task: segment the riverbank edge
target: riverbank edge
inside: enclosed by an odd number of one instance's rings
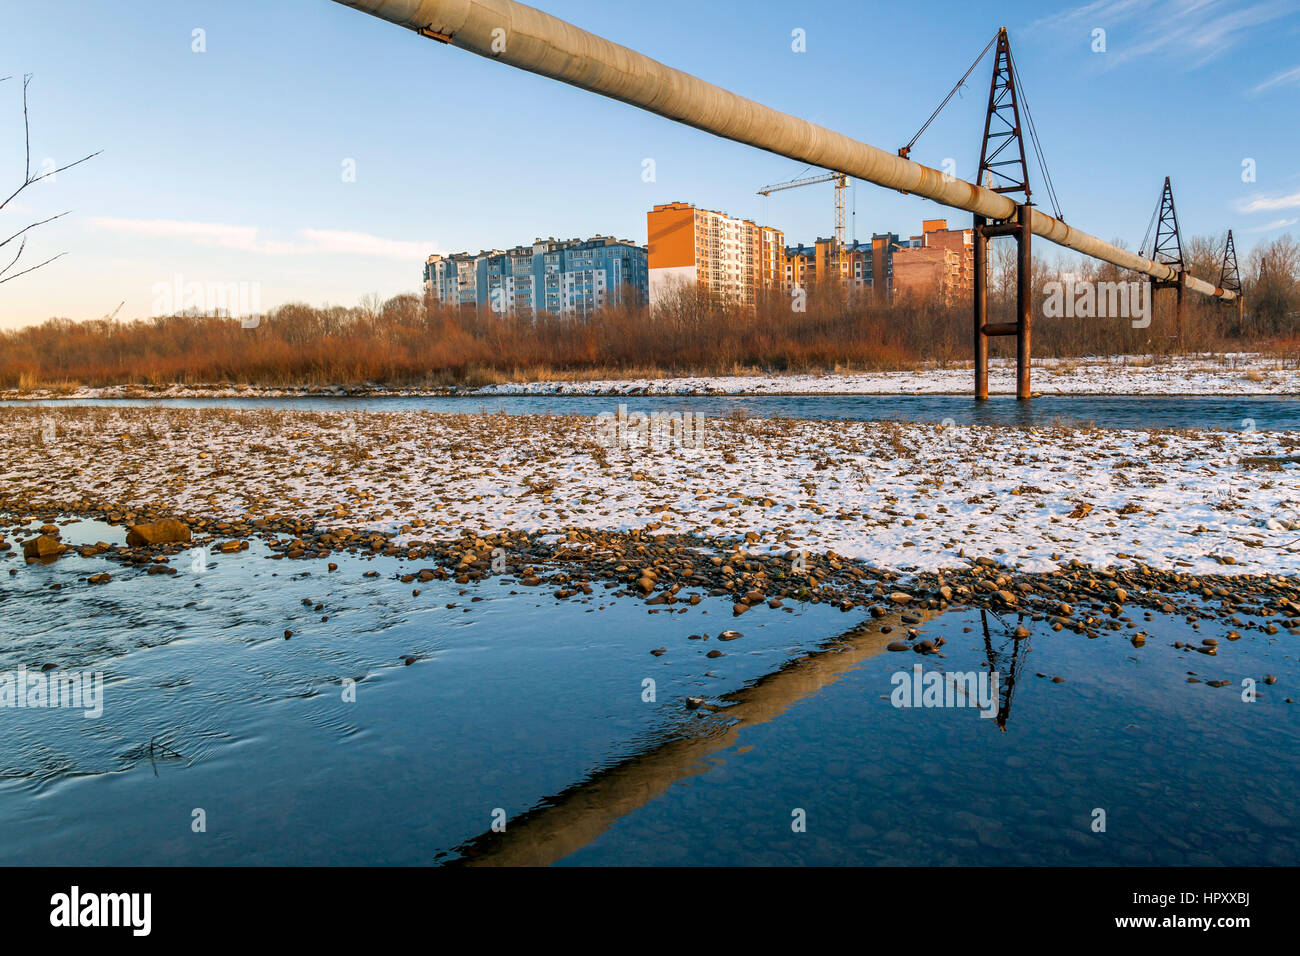
[[[1149,636],[1127,612],[1135,610],[1185,616],[1189,622],[1211,620],[1235,625],[1223,636],[1228,643],[1240,638],[1242,629],[1300,636],[1300,577],[1276,575],[1200,575],[1135,566],[1093,568],[1073,558],[1050,572],[1026,572],[1001,564],[994,556],[970,556],[964,568],[914,573],[877,567],[830,552],[746,552],[743,539],[568,528],[549,531],[466,531],[454,538],[418,539],[419,526],[393,531],[319,526],[303,517],[283,516],[248,521],[175,514],[160,505],[129,510],[98,502],[34,504],[27,500],[20,511],[0,496],[0,512],[14,521],[98,520],[124,530],[169,518],[182,523],[191,540],[154,545],[98,544],[66,547],[47,557],[25,557],[0,537],[0,566],[16,559],[31,565],[98,555],[144,574],[179,574],[171,559],[246,550],[251,538],[263,540],[272,560],[325,561],[333,554],[394,557],[425,566],[392,575],[405,584],[440,580],[469,585],[504,574],[526,588],[551,589],[559,601],[602,585],[614,598],[630,598],[671,613],[677,603],[699,604],[705,596],[730,598],[735,619],[760,608],[779,609],[788,601],[835,605],[843,611],[866,610],[874,620],[894,611],[906,612],[975,609],[994,615],[999,627],[1017,639],[1030,636],[1024,620],[1094,638],[1106,631],[1127,631],[1134,648],[1142,647]],[[934,654],[939,648],[910,626],[892,649]],[[1216,657],[1222,642],[1214,637],[1176,647]],[[112,575],[87,576],[89,584],[108,585]],[[1240,615],[1263,618],[1265,623],[1247,622]]]
[[[958,363],[946,366],[922,365],[914,368],[873,371],[820,370],[793,372],[753,369],[649,377],[642,375],[556,379],[524,379],[470,386],[355,384],[338,383],[265,386],[230,382],[108,385],[104,386],[65,385],[31,389],[11,388],[0,391],[0,401],[18,402],[138,399],[322,398],[589,397],[636,395],[749,397],[756,395],[785,397],[971,395],[966,384],[950,384],[945,379],[972,374],[970,364]],[[1166,359],[1145,355],[1035,360],[1033,370],[1038,374],[1036,396],[1073,395],[1091,397],[1289,396],[1300,393],[1300,366],[1292,367],[1280,357],[1251,353],[1198,353]],[[1013,362],[1005,358],[990,361],[990,395],[1013,396],[1016,391]],[[1069,379],[1070,388],[1043,388],[1043,379]],[[817,381],[818,387],[782,387],[787,383],[806,384]],[[1123,377],[1139,380],[1125,387]],[[1157,377],[1159,381],[1140,381],[1144,377]]]

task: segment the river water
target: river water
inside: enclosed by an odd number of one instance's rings
[[[852,633],[862,614],[813,605],[757,609],[734,621],[727,602],[706,598],[698,607],[653,607],[601,593],[564,600],[511,582],[401,584],[393,574],[417,569],[399,558],[336,556],[336,573],[320,562],[279,561],[255,541],[246,553],[209,557],[202,569],[175,557],[176,575],[150,575],[97,557],[27,565],[10,550],[0,560],[0,671],[100,672],[103,679],[103,715],[89,719],[74,709],[0,708],[0,864],[431,864],[455,862],[596,864],[1299,863],[1300,711],[1285,698],[1300,696],[1300,636],[1248,627],[1214,659],[1173,649],[1194,632],[1182,618],[1142,622],[1152,638],[1138,650],[1121,630],[1093,640],[1026,621],[1034,635],[1015,642],[1002,621],[956,611],[923,622],[925,637],[946,637],[942,659],[887,651],[885,635]],[[950,672],[999,671],[998,717],[970,708],[894,707],[895,677],[917,666]],[[86,520],[64,528],[67,542],[121,541],[122,529]],[[1256,700],[1242,700],[1245,678],[1258,681]],[[114,576],[105,586],[85,581],[102,570]],[[718,633],[734,626],[744,636],[722,643]],[[1227,630],[1204,622],[1197,638]]]
[[[718,419],[735,414],[762,417],[872,421],[876,420],[991,425],[1091,424],[1106,428],[1266,429],[1300,429],[1300,396],[1041,396],[1025,402],[1010,396],[994,396],[980,403],[961,395],[856,396],[842,395],[764,396],[479,396],[451,397],[116,399],[57,400],[34,403],[5,401],[6,405],[68,405],[269,408],[327,411],[425,411],[442,413],[503,412],[511,414],[574,414],[588,416],[617,412],[620,403],[633,412],[688,411]]]

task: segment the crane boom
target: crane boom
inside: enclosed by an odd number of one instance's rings
[[[766,196],[777,191],[836,180],[841,175],[836,173],[827,173],[819,175],[766,186],[757,191],[758,195]]]
[[[756,192],[760,195],[767,196],[776,191],[833,181],[835,185],[835,220],[831,253],[831,270],[842,279],[847,276],[847,261],[844,256],[846,245],[846,210],[845,195],[848,185],[848,178],[844,173],[831,172],[793,180],[764,187]]]

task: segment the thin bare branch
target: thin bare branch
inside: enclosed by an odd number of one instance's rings
[[[21,243],[14,257],[4,269],[0,269],[0,277],[2,277],[14,266],[25,250],[26,238],[24,238]]]
[[[23,78],[22,94],[25,135],[25,146],[26,152],[24,186],[20,190],[30,183],[30,129],[27,92],[33,74],[25,74]],[[4,204],[0,204],[1,210]]]
[[[99,150],[76,161],[50,171],[42,173],[34,178],[30,178],[17,188],[10,196],[0,203],[0,210],[3,210],[8,203],[26,188],[31,185],[65,170],[69,169],[101,154],[104,150]]]
[[[0,248],[2,248],[14,239],[19,237],[29,230],[67,215],[71,211],[66,211],[50,217],[45,220],[35,222],[25,227],[4,240],[0,242]]]
[[[45,266],[68,253],[64,252],[56,255],[36,265],[10,276],[0,278],[0,284],[10,281]]]
[[[31,170],[30,121],[28,91],[33,74],[23,74],[22,91],[25,160],[23,181],[0,205],[1,212],[25,189],[35,183],[52,177],[59,173],[72,168],[100,154],[102,150],[87,155],[75,161],[37,175],[33,178]],[[0,272],[0,283],[7,282],[47,265],[66,254],[60,253],[31,267],[9,275],[24,253],[28,237],[27,233],[36,228],[68,214],[63,212],[29,224],[0,242],[0,249],[22,236],[16,255]],[[0,77],[0,83],[12,77]]]

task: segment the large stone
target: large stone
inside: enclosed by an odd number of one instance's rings
[[[128,527],[127,546],[137,547],[170,543],[187,542],[191,540],[191,532],[187,525],[177,519],[168,518],[149,524],[139,524]]]
[[[60,541],[52,536],[43,534],[38,537],[23,542],[23,553],[25,558],[32,559],[43,559],[56,557],[64,552],[67,548]]]

